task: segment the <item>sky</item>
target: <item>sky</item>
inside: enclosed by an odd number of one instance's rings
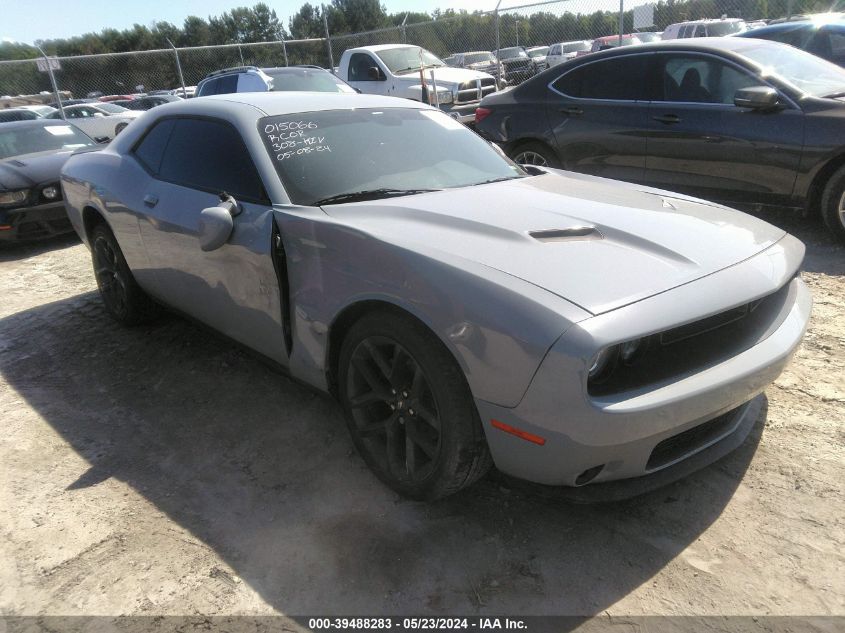
[[[186,16],[195,15],[206,18],[210,15],[218,15],[239,6],[252,6],[261,0],[17,0],[0,0],[0,40],[18,41],[30,44],[37,40],[71,37],[89,32],[98,32],[106,28],[126,29],[136,23],[149,26],[153,21],[165,21],[181,26]],[[407,11],[430,12],[435,9],[493,10],[496,0],[381,0],[388,13]],[[274,10],[287,28],[288,19],[307,0],[263,0]],[[503,0],[502,7],[529,3],[530,0]],[[311,4],[319,4],[328,0],[310,0]]]

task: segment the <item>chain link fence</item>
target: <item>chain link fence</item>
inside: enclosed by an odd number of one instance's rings
[[[671,0],[648,4],[630,0],[617,4],[616,0],[555,0],[472,13],[446,14],[433,21],[396,26],[362,33],[335,35],[326,32],[326,37],[272,42],[167,49],[58,58],[55,80],[64,97],[81,98],[97,94],[109,95],[179,89],[183,78],[186,86],[194,86],[211,71],[234,66],[251,65],[262,67],[309,64],[332,68],[346,49],[367,45],[395,43],[417,44],[443,58],[459,53],[503,49],[519,46],[537,47],[641,31],[661,31],[669,24],[692,19],[729,17],[750,20],[787,16],[799,5],[804,11],[815,0]],[[0,108],[23,102],[49,102],[55,99],[46,66],[47,59],[0,62]],[[533,72],[508,75],[509,83],[517,83]]]

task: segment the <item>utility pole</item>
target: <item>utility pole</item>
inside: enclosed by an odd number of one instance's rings
[[[187,99],[188,96],[184,79],[180,61],[177,48],[168,37],[166,40],[173,50],[175,55],[177,70],[179,77],[180,83],[182,87],[183,93],[183,98]]]
[[[333,54],[331,40],[327,22],[327,13],[323,10],[323,19],[328,52],[330,68],[330,72],[334,73],[334,67]]]
[[[516,27],[516,45],[518,48],[519,44],[519,27],[520,21],[516,19],[515,23]]]
[[[619,46],[623,46],[622,45],[624,26],[624,0],[620,0],[619,21],[619,38],[618,42]]]
[[[39,45],[35,45],[44,58],[47,66],[47,69],[56,100],[62,119],[66,121],[66,117],[58,89],[50,59]]]

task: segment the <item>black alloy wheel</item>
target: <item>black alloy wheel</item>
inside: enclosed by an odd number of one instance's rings
[[[108,226],[104,222],[95,226],[91,232],[90,239],[93,267],[100,295],[106,309],[113,318],[122,324],[135,325],[148,321],[156,316],[159,311],[158,305],[151,300],[137,284],[114,236]]]
[[[338,394],[353,441],[365,462],[380,479],[398,492],[410,498],[431,500],[452,494],[483,476],[491,465],[491,459],[479,418],[465,376],[452,355],[439,338],[419,322],[398,312],[372,312],[363,317],[348,330],[341,348],[338,369]]]

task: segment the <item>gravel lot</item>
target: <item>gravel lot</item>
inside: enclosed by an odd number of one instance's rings
[[[0,250],[0,615],[325,614],[836,615],[845,616],[845,253],[818,226],[778,219],[809,245],[804,275],[816,299],[810,331],[789,368],[768,391],[768,407],[748,441],[729,457],[672,486],[627,502],[604,505],[574,505],[495,474],[462,494],[431,505],[405,501],[381,485],[355,454],[335,403],[299,386],[226,341],[179,318],[166,317],[153,326],[125,330],[112,322],[99,306],[87,250],[73,238]]]

